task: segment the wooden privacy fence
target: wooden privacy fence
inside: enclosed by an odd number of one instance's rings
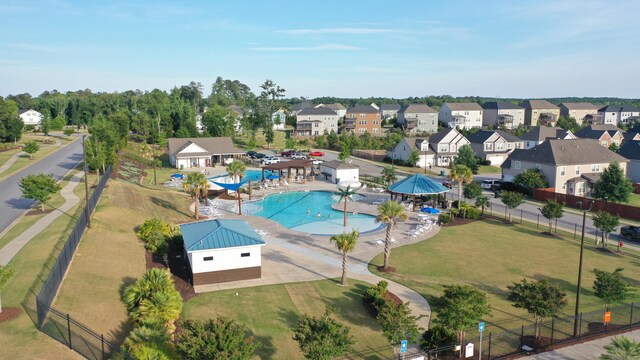
[[[387,151],[385,150],[363,150],[355,149],[351,151],[352,156],[353,156],[374,161],[382,162],[387,155]]]
[[[553,200],[557,202],[564,203],[566,206],[578,209],[581,207],[576,203],[581,202],[587,207],[590,201],[593,201],[593,206],[592,211],[605,211],[619,216],[623,218],[640,221],[640,208],[638,207],[617,203],[607,202],[600,200],[577,196],[559,193],[556,193],[554,188],[547,188],[543,189],[533,189],[533,197],[535,200],[544,201]]]

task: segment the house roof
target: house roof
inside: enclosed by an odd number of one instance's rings
[[[614,125],[606,124],[592,124],[582,129],[575,133],[576,136],[581,138],[600,139],[604,133],[608,133],[610,136],[614,136],[616,132],[622,132],[622,130],[618,128]]]
[[[450,110],[455,111],[482,111],[483,109],[478,103],[474,103],[469,102],[465,103],[447,103],[443,104],[446,105]]]
[[[522,142],[522,139],[507,133],[501,130],[480,130],[465,137],[472,143],[483,143],[489,139],[492,135],[496,133],[502,137],[508,142]]]
[[[335,111],[340,110],[346,110],[346,107],[339,103],[333,103],[331,104],[325,105],[325,107],[329,108]]]
[[[618,154],[629,160],[640,160],[640,141],[636,140],[630,140],[624,142],[618,151]]]
[[[399,112],[400,113],[437,113],[437,111],[425,104],[411,104],[402,108]]]
[[[456,129],[452,128],[446,128],[441,131],[437,133],[430,136],[429,139],[430,144],[436,144],[443,140],[449,133],[454,132],[458,133]]]
[[[562,137],[566,134],[567,130],[557,127],[538,126],[532,128],[526,133],[521,136],[521,139],[525,140],[534,141],[543,141],[547,139],[556,139]]]
[[[512,161],[515,160],[556,165],[572,165],[602,163],[609,163],[613,161],[624,162],[629,161],[620,155],[615,153],[600,145],[597,141],[590,139],[573,139],[569,140],[559,139],[550,139],[528,150],[520,151],[514,151],[509,157]]]
[[[566,102],[564,103],[560,104],[570,110],[598,110],[597,106],[589,102]]]
[[[169,153],[174,156],[191,144],[195,144],[204,149],[212,155],[221,154],[244,154],[244,150],[234,146],[231,137],[204,137],[202,138],[168,138]]]
[[[240,106],[234,105],[230,105],[229,108],[230,109],[236,113],[241,116],[243,116],[244,112],[244,111]]]
[[[322,166],[334,169],[359,169],[359,166],[353,164],[349,164],[338,160],[331,160],[320,165]]]
[[[632,106],[609,105],[608,105],[604,107],[599,109],[598,112],[640,112],[640,109],[637,108]]]
[[[389,190],[392,192],[413,195],[422,195],[443,193],[450,190],[441,184],[421,174],[415,174],[389,186]]]
[[[560,109],[555,105],[546,100],[524,100],[521,104],[524,108],[529,109]]]
[[[379,110],[374,107],[370,105],[361,105],[350,108],[347,113],[379,113]]]
[[[485,109],[495,109],[502,110],[500,109],[509,110],[523,110],[524,108],[516,104],[510,102],[500,101],[493,101],[491,102],[486,102],[481,106]]]
[[[425,151],[421,150],[421,147],[422,143],[429,140],[428,138],[406,137],[403,139],[414,149],[418,151],[422,154],[433,154],[434,152],[429,148]],[[390,148],[391,151],[395,151],[395,149],[403,142],[401,141],[395,146]]]
[[[330,108],[326,107],[322,107],[318,108],[304,108],[298,112],[298,115],[337,115],[335,111]]]
[[[186,251],[192,251],[217,249],[246,246],[265,245],[265,241],[261,237],[245,220],[230,220],[216,219],[184,224],[180,225]]]
[[[385,111],[397,111],[401,108],[399,104],[381,104],[380,106],[380,110]]]

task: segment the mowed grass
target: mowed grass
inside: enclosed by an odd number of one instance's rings
[[[638,194],[632,193],[628,205],[640,207],[640,194]]]
[[[47,137],[53,142],[49,143],[42,143],[45,138],[42,134],[32,134],[24,134],[19,143],[24,143],[28,141],[35,141],[40,145],[40,149],[34,154],[32,159],[28,154],[23,154],[8,168],[0,174],[0,180],[1,180],[37,162],[42,160],[52,153],[58,150],[75,139],[66,136],[61,138],[57,137]],[[4,164],[13,155],[21,151],[20,149],[14,149],[12,150],[0,153],[0,165]],[[57,140],[60,140],[61,144],[60,145],[56,144]]]
[[[270,145],[270,149],[281,149],[285,148],[286,141],[285,136],[286,135],[284,131],[274,131],[274,142]],[[257,150],[263,149],[267,149],[267,143],[261,129],[256,132],[256,138]],[[234,137],[234,142],[238,147],[246,148],[249,141],[249,138],[248,134],[242,134]]]
[[[380,274],[374,268],[382,263],[382,255],[378,256],[371,261],[370,270],[379,275],[403,284],[419,292],[432,303],[434,298],[442,295],[443,285],[456,284],[469,284],[487,293],[494,316],[486,318],[488,331],[498,332],[507,329],[514,329],[531,323],[531,317],[526,311],[514,308],[506,299],[507,286],[524,278],[531,279],[547,278],[567,292],[569,303],[562,314],[572,316],[575,303],[575,284],[577,280],[579,253],[579,241],[570,236],[559,238],[550,237],[539,234],[546,229],[517,225],[506,225],[496,220],[484,220],[461,226],[445,227],[435,236],[425,241],[393,249],[390,262],[397,270],[395,274]],[[640,286],[640,254],[628,250],[622,255],[606,254],[594,249],[592,239],[586,239],[585,244],[581,307],[584,312],[602,310],[601,302],[593,295],[592,286],[594,279],[593,268],[609,271],[624,267],[624,277],[636,286]],[[628,316],[618,316],[618,321],[628,321]],[[635,298],[628,301],[640,299],[636,292]]]
[[[480,165],[478,169],[478,174],[497,174],[501,173],[501,168],[499,167],[488,165]]]
[[[322,315],[328,305],[333,311],[336,319],[351,328],[351,333],[356,341],[354,353],[347,358],[360,359],[386,359],[392,357],[392,349],[374,318],[367,313],[362,305],[362,295],[370,284],[350,279],[350,285],[346,287],[339,286],[334,280],[322,280],[311,282],[284,284],[211,292],[198,295],[185,304],[182,319],[206,319],[221,316],[230,317],[247,326],[252,334],[261,345],[257,352],[256,358],[265,359],[298,359],[303,358],[296,341],[292,339],[293,333],[301,314]]]
[[[184,194],[177,196],[175,192],[165,192],[145,189],[139,186],[118,180],[111,179],[103,193],[98,207],[92,219],[92,228],[86,232],[81,242],[55,302],[54,307],[63,312],[69,312],[78,320],[98,332],[120,344],[124,339],[130,330],[126,311],[120,300],[120,291],[122,286],[131,283],[145,272],[145,254],[144,249],[134,232],[134,228],[148,218],[155,216],[177,223],[189,221],[188,208],[190,201]]]

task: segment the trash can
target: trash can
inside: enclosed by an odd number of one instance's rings
[[[184,170],[184,166],[182,163],[180,166],[180,170]]]
[[[445,171],[443,170],[440,171],[440,176],[444,176],[442,177],[446,176]]]

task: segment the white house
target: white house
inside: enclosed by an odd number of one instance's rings
[[[278,110],[272,114],[271,118],[273,126],[273,130],[285,130],[286,124],[286,116],[287,116],[284,110]]]
[[[400,160],[407,162],[413,150],[418,151],[419,157],[418,161],[412,166],[422,167],[426,167],[434,165],[435,152],[430,149],[428,138],[424,138],[406,137],[394,147],[387,150],[387,156],[394,160]]]
[[[524,142],[524,149],[530,149],[538,145],[547,140],[552,139],[565,139],[565,140],[578,138],[569,130],[565,130],[561,128],[555,127],[540,126],[536,126],[531,128],[528,132],[524,134],[520,137]]]
[[[206,138],[168,138],[170,161],[172,165],[179,169],[183,169],[193,167],[205,167],[214,166],[215,163],[223,164],[237,158],[245,155],[244,151],[234,146],[231,137],[210,137]]]
[[[261,247],[266,244],[259,234],[245,220],[229,220],[215,219],[184,224],[180,225],[184,241],[185,255],[188,259],[192,275],[192,283],[196,292],[201,290],[200,286],[218,283],[261,278]]]
[[[625,106],[609,105],[598,110],[598,117],[602,120],[602,124],[608,124],[617,126],[623,124],[627,124],[629,118],[637,118],[640,114],[640,109],[636,108],[632,106]]]
[[[336,113],[340,119],[345,117],[347,110],[348,109],[341,104],[339,103],[333,103],[331,104],[326,104],[328,105],[321,104],[315,107],[325,107],[330,109],[336,112]]]
[[[458,155],[459,150],[462,146],[470,144],[469,140],[460,133],[454,128],[447,128],[435,134],[430,136],[428,140],[430,149],[436,154],[434,156],[435,166],[449,166],[450,164]]]
[[[25,126],[26,125],[34,125],[32,126],[40,125],[42,121],[43,117],[43,115],[39,112],[33,109],[29,109],[27,110],[23,110],[19,112],[19,116],[22,120]]]
[[[324,163],[320,165],[320,173],[326,177],[324,178],[332,182],[337,183],[344,181],[351,180],[359,181],[359,167],[355,165],[343,162],[337,160],[333,160]]]
[[[335,111],[327,107],[320,107],[318,108],[307,108],[300,110],[296,116],[297,120],[296,127],[296,134],[303,136],[313,136],[322,135],[326,130],[329,134],[331,131],[338,132],[338,116]]]
[[[468,130],[474,128],[481,128],[483,124],[483,109],[478,103],[446,103],[442,105],[439,114],[439,121],[452,128],[458,128]]]

